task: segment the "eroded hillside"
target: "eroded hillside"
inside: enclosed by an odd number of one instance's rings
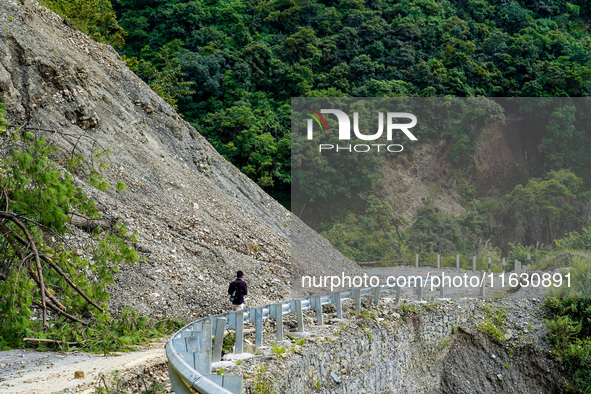
[[[111,290],[113,307],[131,306],[139,312],[156,318],[175,316],[185,319],[229,309],[226,290],[237,269],[244,270],[251,292],[250,303],[255,304],[290,297],[291,282],[298,273],[356,272],[359,268],[331,248],[315,233],[298,222],[294,222],[295,233],[310,245],[301,262],[290,262],[290,213],[219,155],[204,138],[131,71],[112,48],[95,42],[71,27],[61,18],[32,1],[2,1],[0,6],[0,102],[6,102],[12,133],[19,127],[45,137],[61,150],[57,162],[68,160],[67,152],[79,152],[91,162],[93,151],[110,149],[104,176],[109,183],[124,182],[128,188],[125,193],[102,192],[85,185],[85,192],[97,201],[108,224],[119,223],[138,234],[136,248],[144,259],[136,265],[122,267]],[[81,255],[90,242],[89,233],[73,226],[66,240]],[[85,178],[82,171],[76,174],[81,185]]]

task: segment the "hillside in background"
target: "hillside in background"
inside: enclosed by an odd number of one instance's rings
[[[289,172],[289,98],[303,96],[347,96],[358,97],[409,96],[484,96],[493,97],[586,96],[590,93],[591,59],[589,23],[591,8],[585,0],[546,0],[542,1],[516,0],[321,1],[311,0],[284,1],[126,0],[112,0],[120,26],[127,32],[125,44],[118,49],[139,76],[176,103],[187,120],[212,143],[217,150],[263,188],[275,195],[287,194],[291,179]],[[568,136],[559,148],[562,153],[572,152],[567,159],[547,154],[548,147],[562,137],[547,134],[538,171],[570,167],[589,184],[589,174],[582,171],[591,165],[583,147],[589,145],[589,136]],[[432,135],[432,139],[450,141],[469,162],[476,141],[462,139],[461,135]],[[167,88],[161,88],[164,81],[169,81]],[[461,163],[460,170],[470,163]]]
[[[584,1],[473,0],[469,1],[282,1],[186,1],[112,0],[119,26],[126,31],[125,44],[117,48],[133,70],[161,95],[176,106],[183,115],[230,162],[289,207],[289,187],[306,188],[307,176],[292,178],[290,171],[290,97],[307,96],[391,97],[396,96],[522,97],[589,96],[591,86],[590,5]],[[532,246],[552,243],[555,238],[587,225],[587,200],[581,195],[591,186],[590,160],[591,138],[583,124],[570,125],[573,115],[566,110],[551,115],[535,127],[520,123],[519,114],[507,114],[507,125],[479,129],[469,134],[452,128],[422,136],[422,158],[429,167],[397,187],[393,169],[401,165],[372,163],[366,173],[391,174],[381,186],[368,182],[353,194],[374,195],[391,206],[398,229],[410,229],[432,205],[441,217],[430,216],[427,220],[448,222],[445,238],[477,234],[468,246],[434,240],[407,245],[420,253],[440,250],[475,254],[481,241],[492,240],[493,245],[508,250],[510,241]],[[530,223],[506,221],[506,212],[516,208],[502,204],[518,184],[526,187],[532,177],[547,181],[551,171],[569,170],[583,182],[582,190],[573,190],[575,211],[559,213],[565,217],[573,214],[580,218],[573,225],[529,235],[532,229],[549,219],[537,210],[530,215],[537,218]],[[315,212],[301,218],[346,251],[331,232],[340,224],[380,237],[363,218],[347,219],[347,214],[370,209],[366,197],[350,202],[355,210],[340,212],[335,222],[318,223]],[[385,258],[381,253],[369,252],[356,255],[346,252],[356,260]],[[316,204],[331,206],[332,200],[312,194],[308,197]],[[383,240],[373,245],[376,250],[393,246],[391,242]],[[320,164],[309,173],[325,170]]]

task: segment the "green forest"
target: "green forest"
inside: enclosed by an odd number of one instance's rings
[[[591,84],[591,38],[586,24],[591,15],[591,5],[583,0],[514,1],[510,0],[324,1],[305,0],[253,1],[113,0],[111,9],[108,0],[43,0],[61,10],[77,9],[64,4],[86,4],[103,11],[103,17],[94,14],[91,21],[77,23],[96,38],[114,44],[133,70],[172,105],[230,161],[272,195],[286,200],[290,184],[290,98],[301,96],[506,96],[588,96]],[[70,12],[73,21],[84,20],[84,16]]]
[[[224,157],[289,208],[291,187],[305,189],[310,177],[291,175],[290,99],[294,97],[443,97],[495,97],[588,96],[591,88],[591,37],[588,26],[591,5],[583,0],[565,0],[369,1],[258,1],[104,0],[44,0],[98,40],[113,44],[132,69],[186,118]],[[395,213],[386,221],[399,223],[383,232],[375,215],[367,213],[374,185],[371,181],[358,191],[366,197],[354,203],[357,213],[341,211],[336,222],[312,224],[349,257],[357,261],[374,260],[390,261],[403,258],[404,251],[477,253],[484,239],[508,251],[507,228],[521,229],[511,235],[513,242],[530,246],[548,244],[571,231],[581,231],[586,223],[567,219],[584,211],[591,179],[591,137],[580,124],[575,126],[575,109],[568,107],[550,114],[546,122],[546,132],[538,147],[545,160],[538,164],[540,177],[522,185],[503,200],[477,198],[470,176],[472,155],[479,136],[452,132],[428,137],[449,139],[453,144],[451,159],[459,173],[469,175],[459,191],[468,214],[458,219],[437,211],[427,204],[410,223],[402,223]],[[534,199],[527,215],[515,218],[525,195]],[[577,178],[572,191],[563,182],[570,174],[557,175],[556,171],[569,171]],[[380,163],[366,163],[366,174],[372,174]],[[89,7],[101,10],[103,14],[75,12]],[[321,160],[308,173],[324,170]],[[396,256],[386,253],[396,243]],[[309,199],[319,201],[312,191]]]

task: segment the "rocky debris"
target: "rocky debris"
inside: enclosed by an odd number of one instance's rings
[[[237,270],[243,270],[249,286],[249,306],[292,297],[292,282],[303,273],[339,274],[343,271],[359,272],[359,268],[341,255],[316,233],[297,220],[292,223],[290,213],[217,153],[207,141],[131,71],[111,47],[95,42],[65,23],[59,16],[30,0],[17,2],[1,1],[0,7],[0,102],[6,102],[10,124],[46,137],[64,153],[74,149],[89,159],[97,148],[112,151],[106,160],[105,180],[113,185],[121,181],[128,187],[125,193],[99,191],[85,185],[85,193],[98,202],[105,225],[121,224],[137,236],[136,248],[143,259],[133,266],[122,266],[110,290],[112,308],[117,309],[128,306],[155,319],[176,317],[186,322],[203,316],[231,310],[226,291]],[[93,242],[85,228],[74,226],[64,240],[83,256]],[[294,231],[300,246],[296,259],[292,258],[289,234]],[[85,171],[81,170],[74,174],[80,185],[84,185]],[[56,156],[56,162],[66,164],[70,153]]]
[[[559,364],[552,356],[550,352],[546,352],[533,345],[529,346],[516,346],[512,349],[503,346],[482,336],[468,334],[461,331],[453,343],[444,361],[444,367],[441,379],[441,393],[472,393],[476,392],[497,393],[558,393],[563,392],[564,381]]]
[[[338,384],[342,382],[341,381],[337,374],[336,374],[333,372],[330,373],[331,378],[335,381],[334,382]]]
[[[107,374],[102,375],[93,387],[94,390],[102,388],[106,388],[113,389],[113,391],[134,393],[145,392],[156,392],[165,394],[174,393],[168,377],[167,363],[161,361],[160,363],[144,365],[122,372]]]

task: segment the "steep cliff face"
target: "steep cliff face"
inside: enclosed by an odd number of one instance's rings
[[[90,160],[94,150],[111,149],[105,176],[110,183],[121,181],[127,185],[126,193],[104,192],[85,186],[85,191],[98,202],[105,217],[122,224],[138,234],[137,249],[144,258],[140,264],[123,267],[111,291],[113,307],[129,306],[156,317],[177,316],[187,320],[196,316],[228,309],[227,284],[239,269],[243,270],[250,287],[252,304],[289,297],[295,273],[326,274],[343,271],[356,272],[360,269],[324,243],[319,235],[295,220],[298,237],[309,242],[310,248],[302,252],[308,258],[292,262],[289,241],[290,213],[219,155],[205,139],[142,81],[134,75],[111,47],[94,42],[48,10],[29,0],[14,1],[1,0],[0,8],[0,101],[7,104],[11,126],[20,126],[48,139],[65,152],[78,151]],[[90,240],[87,233],[75,227],[65,239],[81,253]]]

